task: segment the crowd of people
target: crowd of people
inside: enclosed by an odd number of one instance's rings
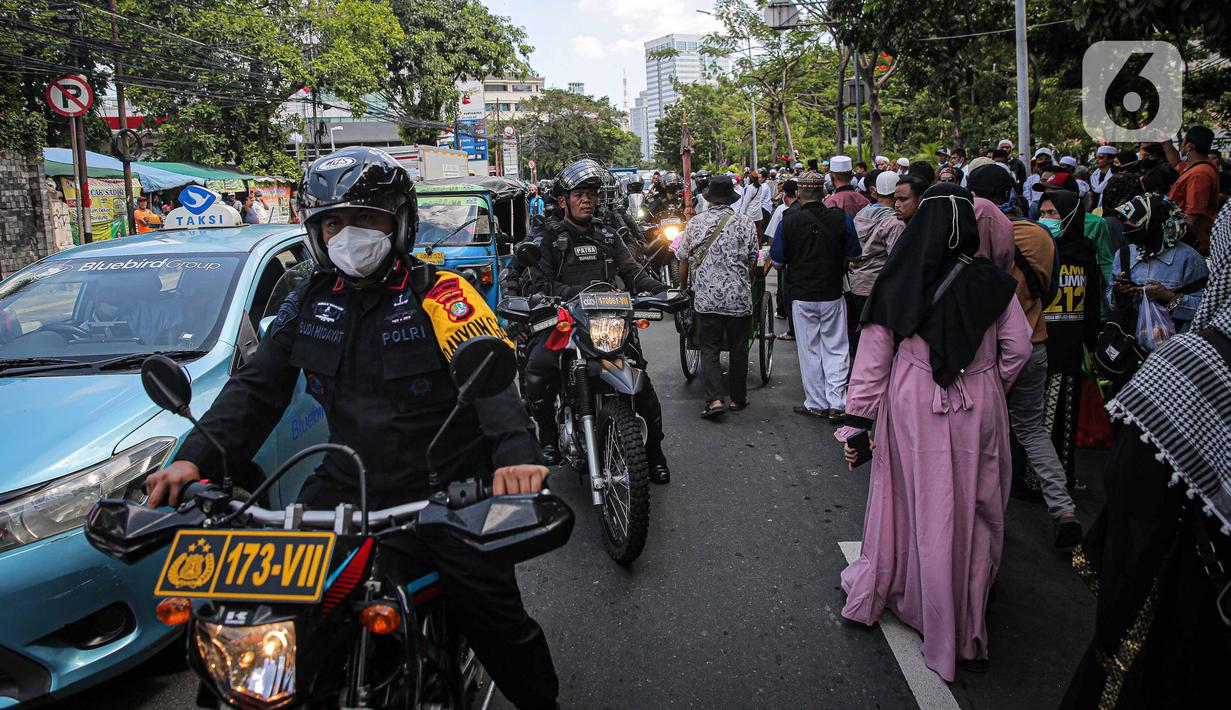
[[[1097,634],[1065,698],[1066,707],[1157,707],[1199,697],[1231,656],[1231,377],[1231,202],[1226,201],[1231,175],[1207,127],[1193,126],[1176,142],[1097,147],[1089,164],[1046,147],[1018,157],[1008,139],[970,162],[962,148],[938,150],[936,163],[875,156],[873,170],[843,154],[786,169],[700,174],[701,212],[689,222],[677,255],[696,295],[706,382],[704,418],[750,405],[744,386],[750,285],[761,269],[778,268],[779,316],[789,324],[781,339],[797,341],[804,400],[795,412],[831,422],[852,469],[870,459],[871,475],[861,554],[842,574],[846,618],[873,625],[887,608],[922,633],[925,662],[949,682],[960,664],[981,671],[989,659],[985,614],[1002,557],[1006,506],[1011,492],[1042,500],[1054,524],[1054,547],[1074,550],[1074,564],[1100,595]],[[1115,420],[1102,425],[1116,442],[1106,476],[1107,505],[1086,535],[1071,493],[1086,486],[1075,470],[1078,434],[1105,405]],[[731,352],[726,387],[718,356]]]
[[[234,208],[239,213],[242,224],[262,224],[283,222],[276,217],[277,210],[272,197],[266,192],[252,190],[250,191],[225,193],[220,196],[224,203]],[[180,206],[177,195],[174,191],[162,191],[146,195],[140,195],[137,199],[137,207],[134,211],[134,219],[137,233],[141,234],[155,231],[160,228],[166,215],[174,209]],[[295,207],[295,201],[293,193],[289,205],[289,223],[298,224],[300,220]]]

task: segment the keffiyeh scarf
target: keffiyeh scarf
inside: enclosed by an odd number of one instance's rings
[[[1218,214],[1211,240],[1209,265],[1210,281],[1188,332],[1173,337],[1151,355],[1134,377],[1108,405],[1111,416],[1139,426],[1143,440],[1152,443],[1158,451],[1156,457],[1174,469],[1172,484],[1184,482],[1190,498],[1202,497],[1204,512],[1221,520],[1223,533],[1231,537],[1231,369],[1211,343],[1197,333],[1212,327],[1231,337],[1231,201]]]

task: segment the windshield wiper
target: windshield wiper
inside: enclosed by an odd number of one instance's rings
[[[29,357],[25,358],[0,359],[0,377],[34,373],[46,371],[84,367],[89,367],[90,363],[70,359],[43,357]]]
[[[467,227],[477,222],[482,216],[482,214],[460,225],[436,241],[425,249],[425,254],[431,254],[436,247],[456,234]]]
[[[162,355],[175,360],[185,360],[200,357],[209,352],[205,350],[173,350],[169,351],[156,351],[144,353],[135,353],[97,362],[92,364],[100,371],[107,370],[128,369],[138,367],[148,358],[154,355]]]

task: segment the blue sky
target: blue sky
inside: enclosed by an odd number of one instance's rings
[[[527,30],[530,44],[536,47],[530,62],[537,73],[544,76],[549,87],[565,88],[570,81],[584,81],[587,93],[597,96],[607,95],[617,107],[623,108],[622,72],[627,72],[630,108],[639,90],[645,89],[644,42],[672,32],[702,34],[714,31],[719,26],[710,16],[697,13],[697,9],[711,10],[714,0],[482,0],[489,9]]]

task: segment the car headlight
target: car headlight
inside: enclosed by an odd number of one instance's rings
[[[619,349],[623,344],[627,330],[627,325],[624,317],[594,317],[589,322],[589,332],[591,341],[596,349],[606,352],[612,352]]]
[[[293,620],[253,626],[228,626],[200,621],[195,628],[195,644],[211,678],[223,695],[244,707],[272,708],[287,704],[293,700],[295,692],[296,637]]]
[[[173,437],[155,437],[123,451],[100,463],[60,478],[26,494],[0,504],[0,552],[48,537],[82,525],[87,515],[97,501],[104,498],[124,498],[137,503],[144,499],[143,482],[147,474],[161,467],[172,451],[177,440]]]

